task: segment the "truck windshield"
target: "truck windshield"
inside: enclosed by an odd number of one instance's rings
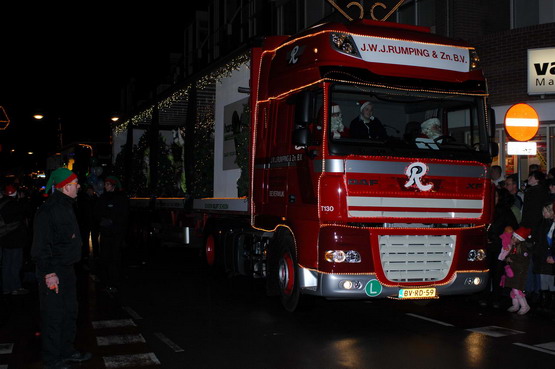
[[[360,154],[374,155],[382,153],[386,155],[411,155],[433,157],[452,157],[463,154],[466,158],[486,153],[488,149],[488,139],[485,121],[485,100],[484,96],[391,90],[380,88],[372,88],[349,85],[334,85],[330,91],[330,120],[328,128],[330,153],[339,155]]]

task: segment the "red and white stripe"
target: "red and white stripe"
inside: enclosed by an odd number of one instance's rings
[[[442,218],[457,219],[480,218],[483,211],[483,201],[479,199],[425,198],[382,197],[372,197],[350,196],[347,197],[348,213],[348,217],[365,218],[387,217],[406,218]]]

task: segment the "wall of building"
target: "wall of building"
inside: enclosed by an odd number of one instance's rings
[[[543,96],[527,94],[527,50],[536,48],[555,47],[555,23],[550,23],[485,35],[476,43],[486,77],[488,81],[490,93],[490,104],[495,105],[511,104],[519,102],[551,99],[555,100],[555,95],[547,95]]]

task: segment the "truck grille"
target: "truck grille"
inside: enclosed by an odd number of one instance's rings
[[[397,236],[385,235],[379,237],[379,241],[381,264],[386,277],[391,281],[400,282],[427,282],[443,280],[446,277],[452,262],[456,240],[456,236],[443,235],[439,236],[426,235],[422,236],[418,235],[411,235]]]

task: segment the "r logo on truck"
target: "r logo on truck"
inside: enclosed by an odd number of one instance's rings
[[[404,186],[407,188],[416,186],[420,191],[430,191],[433,187],[433,183],[423,184],[421,180],[423,176],[428,172],[428,167],[424,163],[416,162],[409,165],[405,171],[406,176],[407,174],[408,180]]]

